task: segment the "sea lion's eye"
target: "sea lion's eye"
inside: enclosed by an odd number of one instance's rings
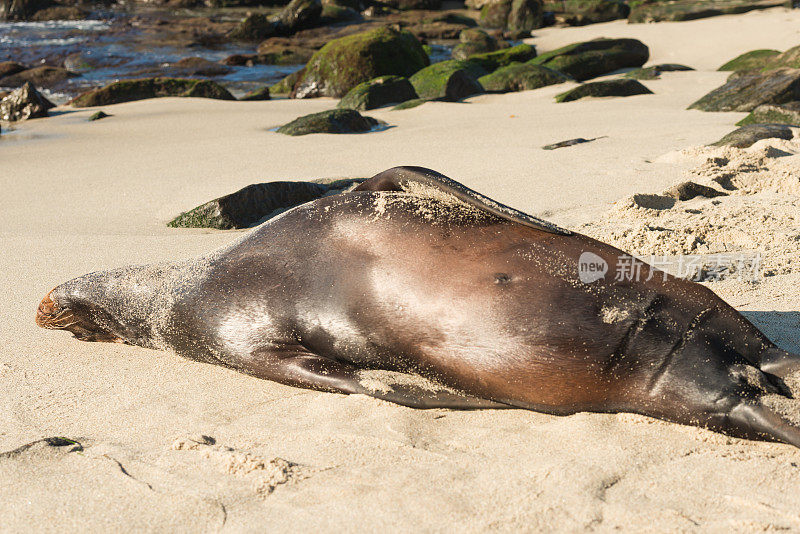
[[[494,276],[494,280],[495,284],[502,285],[508,284],[511,280],[510,276],[508,274],[504,273],[496,273]]]

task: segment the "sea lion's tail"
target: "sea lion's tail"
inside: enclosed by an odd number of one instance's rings
[[[495,201],[435,171],[423,167],[403,166],[393,168],[380,173],[360,184],[354,191],[407,191],[409,184],[420,184],[424,186],[431,187],[453,196],[459,200],[471,206],[490,213],[503,219],[515,222],[547,232],[562,235],[572,235],[570,231],[561,228],[547,221],[542,220]]]

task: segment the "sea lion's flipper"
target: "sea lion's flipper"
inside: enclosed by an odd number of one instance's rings
[[[449,392],[445,390],[430,391],[424,388],[405,384],[393,384],[389,387],[376,387],[364,380],[360,369],[345,362],[337,361],[313,353],[299,345],[298,344],[275,345],[252,354],[246,366],[246,372],[257,377],[296,387],[345,394],[363,394],[405,406],[416,408],[480,409],[487,408],[509,408],[509,406],[483,399]]]
[[[758,440],[765,440],[783,442],[800,448],[800,428],[793,425],[771,409],[764,405],[761,400],[745,400],[733,408],[726,417],[727,425],[722,431],[735,437]]]
[[[471,206],[488,212],[503,219],[512,221],[547,232],[562,235],[571,235],[570,231],[561,228],[551,223],[537,218],[493,200],[435,171],[421,167],[403,166],[387,170],[361,183],[354,191],[407,191],[413,188],[414,184],[430,187],[451,195]]]
[[[761,356],[759,368],[764,372],[783,378],[795,371],[800,370],[800,355],[791,353],[774,347],[765,351]]]

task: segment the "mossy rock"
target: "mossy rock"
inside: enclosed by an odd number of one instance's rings
[[[450,101],[456,101],[485,91],[478,81],[479,77],[487,74],[486,70],[477,64],[470,61],[450,60],[431,65],[413,75],[409,80],[420,98],[429,99],[440,99]]]
[[[391,110],[393,111],[411,109],[435,100],[436,99],[418,98],[401,103],[395,106]]]
[[[760,49],[747,52],[729,61],[717,69],[720,71],[732,71],[761,69],[765,67],[768,60],[772,59],[781,54],[780,51],[768,49]]]
[[[220,197],[181,214],[167,224],[171,227],[196,228],[211,228],[223,230],[247,228],[293,207],[325,196],[330,190],[328,185],[306,182],[271,182],[259,184],[252,184],[234,193]]]
[[[331,41],[314,54],[306,66],[304,74],[292,93],[294,98],[305,98],[323,96],[340,98],[358,84],[385,75],[409,76],[430,64],[428,56],[415,36],[407,31],[400,31],[390,28],[385,27],[344,37]]]
[[[618,79],[586,83],[560,94],[556,96],[556,102],[568,102],[587,97],[620,97],[644,94],[652,94],[652,91],[636,80],[622,78]]]
[[[146,78],[148,79],[127,80],[112,83],[102,88],[83,93],[71,101],[72,107],[90,107],[107,105],[159,97],[198,97],[225,100],[236,100],[225,88],[213,81],[173,78]]]
[[[516,46],[486,53],[478,54],[469,57],[467,61],[478,65],[486,71],[491,72],[499,68],[510,64],[514,62],[526,62],[536,57],[536,47],[526,44],[520,44]]]
[[[649,58],[649,48],[637,39],[597,39],[595,40],[572,44],[556,50],[542,54],[531,60],[535,64],[542,65],[566,74],[579,81],[583,81],[624,68],[641,67]]]
[[[355,110],[343,109],[334,109],[300,117],[280,127],[276,132],[292,136],[297,136],[318,133],[342,134],[351,133],[363,133],[371,130],[380,123],[375,119],[362,115]]]
[[[509,92],[535,89],[572,80],[571,78],[559,72],[540,65],[535,65],[528,63],[513,63],[480,78],[479,82],[486,91],[497,92]]]
[[[357,11],[349,7],[328,4],[323,6],[320,21],[321,25],[326,25],[347,22],[358,22],[363,21],[363,16]]]
[[[363,110],[375,109],[390,104],[395,104],[418,98],[417,94],[407,78],[396,76],[383,76],[358,85],[345,95],[336,107],[344,109]]]
[[[683,65],[675,64],[662,64],[643,68],[634,69],[624,74],[623,77],[640,80],[650,80],[659,79],[662,72],[673,71],[690,71],[695,69]]]
[[[774,138],[788,140],[793,139],[793,133],[791,128],[784,124],[749,124],[738,129],[728,134],[710,146],[729,146],[739,148],[745,148],[749,147],[759,140]]]
[[[672,21],[683,21],[694,20],[722,15],[739,14],[755,10],[767,9],[784,5],[786,0],[754,0],[750,1],[728,0],[706,1],[682,1],[658,2],[641,2],[631,3],[631,9],[628,19],[628,23],[642,23]]]
[[[774,71],[762,72],[741,71],[730,76],[725,84],[707,94],[693,104],[688,108],[704,111],[730,111],[749,112],[762,105],[778,105],[800,100],[800,69],[783,68]]]
[[[743,126],[751,124],[785,124],[800,127],[800,102],[791,102],[783,105],[764,105],[756,107],[749,115],[737,123],[737,126]]]
[[[263,101],[271,99],[270,91],[270,87],[264,87],[249,92],[240,98],[241,101]]]
[[[110,117],[111,115],[107,114],[101,110],[94,113],[86,120],[91,121],[95,121]]]
[[[512,0],[511,8],[509,13],[507,22],[505,27],[511,32],[524,35],[534,29],[540,28],[544,25],[543,20],[543,4],[542,0]]]
[[[482,27],[505,29],[512,6],[512,0],[492,0],[481,7],[479,23]]]
[[[565,0],[567,1],[545,2],[544,11],[554,11],[556,23],[578,26],[627,18],[630,12],[630,8],[626,3],[616,0]]]
[[[291,93],[295,85],[302,77],[304,73],[304,69],[301,69],[290,74],[275,84],[270,87],[270,95],[287,95]]]

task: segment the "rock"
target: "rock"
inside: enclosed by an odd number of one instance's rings
[[[507,92],[529,90],[573,80],[564,74],[542,66],[516,62],[498,69],[492,73],[477,79],[486,91],[506,93]]]
[[[303,47],[290,45],[273,44],[269,41],[266,41],[259,46],[257,54],[236,54],[226,58],[221,62],[225,65],[234,66],[273,65],[293,65],[304,64],[312,57],[315,50]]]
[[[573,146],[578,144],[587,143],[595,140],[599,138],[590,139],[580,138],[576,138],[552,144],[546,145],[542,147],[545,150],[554,150],[560,148],[568,147]]]
[[[785,4],[785,0],[713,0],[709,1],[683,0],[665,2],[652,0],[638,3],[632,6],[628,19],[628,23],[638,23],[693,20],[721,15],[745,13],[749,11],[779,7]]]
[[[395,76],[382,76],[360,84],[347,93],[338,104],[338,108],[344,109],[363,110],[375,109],[390,104],[395,104],[418,98],[414,88],[407,78]]]
[[[634,69],[624,74],[624,77],[639,80],[651,80],[660,78],[661,72],[674,71],[690,71],[695,70],[690,67],[677,64],[662,64],[643,68]]]
[[[440,99],[450,101],[456,101],[475,94],[483,93],[484,89],[478,81],[479,77],[487,74],[486,70],[469,61],[451,60],[433,64],[417,72],[409,79],[419,97],[426,99]]]
[[[777,105],[796,100],[800,100],[800,69],[781,68],[777,70],[761,73],[755,73],[733,74],[724,85],[712,91],[691,105],[688,109],[696,109],[704,111],[751,111],[757,107],[764,104]]]
[[[695,182],[688,181],[677,185],[665,191],[662,195],[664,196],[673,198],[679,201],[687,201],[700,196],[707,198],[713,198],[721,196],[727,196],[727,193],[722,192],[707,186],[695,183]]]
[[[583,81],[624,68],[641,67],[649,58],[649,48],[637,39],[597,39],[590,41],[576,43],[538,56],[532,62],[536,64],[540,64],[568,75],[579,81]]]
[[[90,15],[89,11],[76,6],[55,6],[39,10],[30,17],[29,20],[38,22],[64,20],[84,20]]]
[[[782,124],[752,124],[743,126],[725,136],[710,146],[729,146],[737,148],[746,148],[763,139],[774,138],[789,140],[793,138],[793,134],[792,130],[789,126]]]
[[[534,46],[526,44],[521,44],[516,46],[492,52],[474,55],[469,57],[468,61],[479,66],[488,72],[491,72],[499,68],[510,64],[514,62],[526,62],[536,57],[536,50]]]
[[[271,99],[270,91],[269,87],[264,87],[259,89],[251,91],[244,95],[238,100],[245,101],[263,101]]]
[[[0,86],[13,87],[19,87],[29,82],[38,87],[52,87],[70,78],[78,76],[78,75],[60,67],[42,66],[22,71],[15,74],[3,77],[0,81]]]
[[[442,0],[381,0],[381,3],[392,8],[404,11],[413,10],[439,10],[442,6]]]
[[[456,39],[464,29],[469,27],[460,23],[453,23],[438,21],[436,22],[427,22],[406,26],[403,28],[410,32],[416,37],[422,41],[431,40],[449,40]]]
[[[481,29],[473,28],[468,28],[461,31],[459,35],[460,43],[454,47],[451,54],[453,59],[466,59],[472,55],[496,51],[500,48],[500,44],[497,39],[491,36]]]
[[[47,117],[49,108],[50,109],[56,106],[40,94],[30,82],[26,82],[23,86],[17,89],[5,97],[0,102],[0,120],[9,121],[18,121],[36,118]]]
[[[197,76],[203,76],[207,77],[222,76],[231,72],[232,69],[225,65],[207,60],[207,59],[199,57],[188,57],[180,60],[175,63],[162,67],[170,74],[166,74],[170,77]]]
[[[772,59],[781,54],[778,50],[760,49],[747,52],[729,61],[717,69],[720,71],[732,71],[761,69],[765,67],[768,60]]]
[[[347,7],[359,12],[363,11],[369,4],[363,0],[322,0],[323,9],[327,6],[332,6]]]
[[[315,133],[330,133],[334,134],[351,133],[363,133],[371,130],[380,123],[371,117],[363,116],[355,110],[343,109],[336,109],[300,117],[280,127],[276,131],[283,134],[294,136],[305,135]]]
[[[38,11],[52,7],[56,4],[51,0],[5,0],[0,3],[0,21],[24,21],[28,20]]]
[[[230,33],[230,38],[245,40],[261,40],[276,36],[282,36],[291,35],[301,30],[314,27],[320,24],[320,20],[323,8],[320,0],[293,0],[276,15],[271,17],[261,14],[249,14],[240,25]]]
[[[512,0],[512,3],[505,28],[512,32],[518,32],[524,35],[526,32],[529,36],[531,30],[543,27],[543,7],[542,0]]]
[[[631,79],[615,79],[611,80],[586,83],[556,96],[556,102],[568,102],[588,97],[629,96],[643,94],[652,94],[652,92],[639,82]]]
[[[247,228],[293,207],[325,196],[331,190],[327,185],[307,182],[271,182],[250,185],[234,193],[220,197],[181,214],[167,224],[171,227],[214,228],[223,230]]]
[[[103,119],[112,116],[108,114],[107,114],[101,110],[96,112],[89,117],[87,121],[95,121]]]
[[[159,97],[197,97],[227,100],[236,100],[223,86],[212,81],[170,78],[147,78],[114,82],[102,88],[89,91],[80,95],[71,101],[72,107],[90,107],[107,105]]]
[[[507,24],[509,15],[511,10],[512,0],[490,0],[481,7],[479,23],[482,26],[488,28],[505,28]]]
[[[4,62],[0,62],[0,79],[8,76],[16,74],[23,71],[28,70],[28,67],[18,63],[10,61],[6,61]]]
[[[573,26],[579,26],[625,18],[629,15],[630,9],[626,3],[616,0],[558,0],[544,3],[544,10],[554,12],[554,21],[558,24]]]
[[[752,124],[785,124],[800,127],[800,102],[789,102],[789,103],[777,106],[771,105],[762,105],[757,107],[746,117],[737,123],[737,127]]]
[[[327,96],[340,98],[357,85],[383,75],[394,75],[407,77],[428,65],[430,61],[418,40],[409,32],[384,27],[338,39],[328,43],[313,56],[306,66],[304,74],[291,93],[292,98],[305,98],[321,96]]]
[[[412,99],[397,105],[392,108],[392,111],[402,110],[415,108],[427,102],[433,101],[433,99],[418,98],[416,99]]]
[[[292,92],[294,87],[304,74],[304,69],[301,69],[288,75],[280,81],[270,87],[270,95],[288,95]]]
[[[364,19],[360,12],[348,7],[333,5],[323,5],[323,7],[319,22],[320,25],[327,25],[348,22],[362,22]]]

